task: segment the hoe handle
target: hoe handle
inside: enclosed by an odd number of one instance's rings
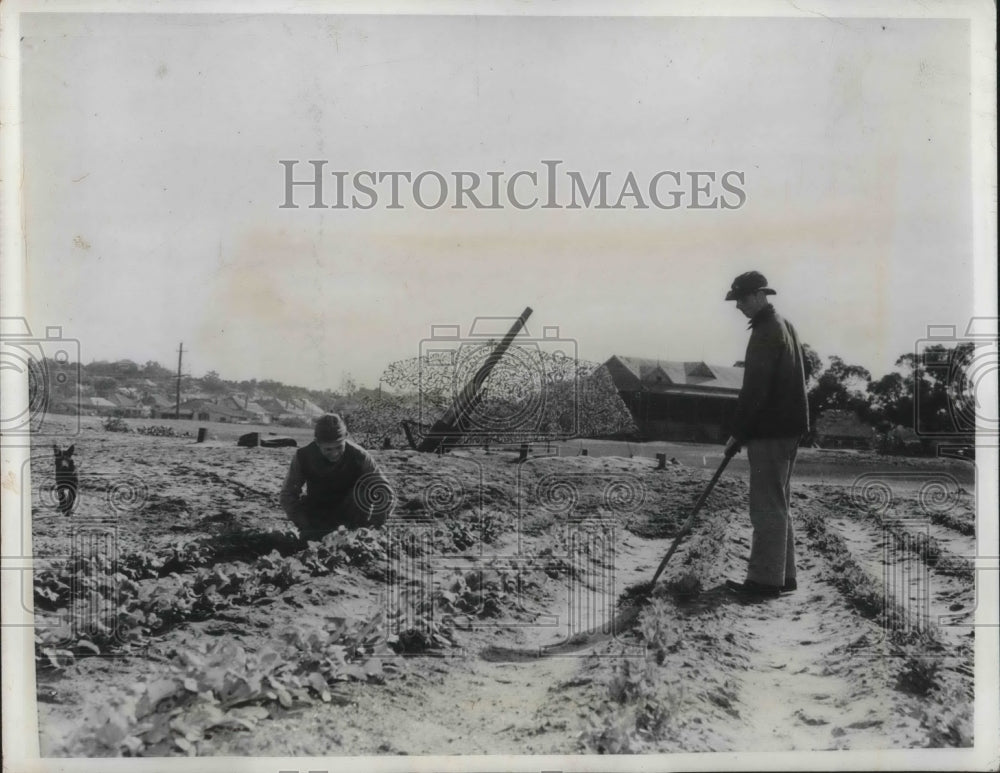
[[[691,531],[695,517],[702,507],[733,456],[737,453],[739,447],[734,447],[727,451],[718,468],[696,502],[690,515],[671,545],[668,551],[660,563],[653,578],[651,586],[654,586],[683,538]]]

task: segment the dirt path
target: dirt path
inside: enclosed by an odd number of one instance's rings
[[[823,578],[827,557],[807,553],[799,559],[798,592],[771,602],[744,607],[746,614],[732,622],[749,644],[745,672],[740,675],[740,700],[744,722],[731,737],[732,748],[750,751],[887,748],[887,742],[904,748],[917,742],[922,734],[918,722],[902,721],[893,711],[891,676],[876,643],[882,634],[880,627],[859,619],[833,586]]]

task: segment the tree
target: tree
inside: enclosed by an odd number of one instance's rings
[[[92,379],[96,379],[100,377],[115,377],[117,374],[117,363],[100,360],[102,361],[93,361],[85,366],[85,373],[88,378]]]
[[[919,353],[909,352],[900,355],[895,364],[896,370],[871,383],[868,388],[871,416],[885,432],[898,425],[915,430],[923,436],[925,450],[933,452],[935,437],[951,435],[971,438],[975,430],[976,396],[971,370],[975,356],[975,346],[970,342],[964,342],[952,347],[941,344],[929,345]]]
[[[897,365],[902,364],[909,372],[904,379],[914,403],[912,414],[918,432],[930,435],[973,435],[975,430],[976,400],[974,380],[970,371],[975,355],[975,347],[970,341],[953,347],[937,344],[927,346],[918,355],[908,353],[897,359]]]
[[[287,400],[294,396],[294,390],[279,381],[266,379],[259,382],[259,387],[262,392],[272,395],[280,400]]]
[[[359,389],[356,381],[351,374],[346,372],[342,374],[340,386],[340,393],[345,396],[350,397]]]
[[[210,394],[216,395],[221,394],[227,391],[226,384],[215,370],[211,370],[203,376],[200,380],[201,385],[204,390]]]
[[[118,386],[118,381],[114,377],[106,376],[102,376],[94,379],[93,384],[95,391],[98,396],[106,398],[115,393]]]
[[[808,394],[810,419],[813,424],[821,413],[828,410],[849,410],[864,418],[868,418],[868,385],[871,379],[871,373],[861,366],[847,364],[842,358],[834,355],[828,358],[829,366],[819,374]]]
[[[138,364],[131,360],[127,359],[122,359],[114,363],[114,375],[120,379],[130,379],[138,377],[140,370]]]
[[[964,342],[955,347],[950,369],[951,373],[945,385],[951,403],[950,410],[952,421],[956,429],[965,434],[974,434],[977,423],[977,417],[981,416],[985,406],[980,405],[977,391],[978,383],[975,377],[976,357],[976,348],[972,342]],[[988,367],[995,372],[995,344],[986,344],[989,348]]]
[[[148,379],[159,383],[175,377],[175,372],[161,365],[157,362],[150,360],[145,363],[141,370],[141,376]]]
[[[868,391],[870,402],[870,416],[884,431],[896,425],[912,426],[913,420],[913,400],[903,375],[898,372],[892,372],[869,384]]]
[[[804,359],[804,369],[806,381],[809,388],[814,387],[822,370],[822,361],[818,353],[812,347],[803,342],[802,347]]]

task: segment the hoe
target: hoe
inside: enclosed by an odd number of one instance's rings
[[[588,631],[581,632],[563,642],[532,649],[520,649],[495,646],[487,647],[479,653],[484,660],[499,662],[513,662],[539,659],[556,655],[565,654],[588,648],[603,639],[610,638],[631,625],[637,620],[644,602],[648,599],[667,564],[684,538],[690,533],[697,515],[738,448],[734,447],[727,451],[722,461],[696,502],[689,516],[676,536],[667,552],[661,561],[651,581],[636,584],[626,589],[621,595],[622,606],[609,622]]]

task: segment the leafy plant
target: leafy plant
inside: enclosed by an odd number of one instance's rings
[[[142,435],[160,437],[190,437],[190,432],[179,432],[172,427],[161,425],[154,425],[152,426],[141,426],[136,428],[135,432]]]
[[[85,733],[104,748],[131,754],[198,754],[198,743],[220,728],[252,730],[258,722],[282,708],[334,699],[334,685],[340,681],[381,682],[397,668],[383,659],[392,653],[379,626],[381,615],[366,621],[336,620],[326,628],[293,628],[261,651],[250,652],[231,636],[195,645],[193,649],[176,653],[164,673],[126,693],[115,693],[87,727]]]
[[[102,424],[104,430],[110,432],[130,433],[134,430],[129,426],[125,420],[119,417],[108,417]]]
[[[898,676],[897,685],[898,689],[920,696],[926,696],[937,686],[940,667],[939,659],[925,656],[913,655],[905,660]]]
[[[608,696],[614,702],[620,704],[632,703],[650,698],[655,692],[655,667],[651,661],[645,660],[639,665],[635,659],[625,658],[615,664],[612,669],[612,674],[608,683]]]

